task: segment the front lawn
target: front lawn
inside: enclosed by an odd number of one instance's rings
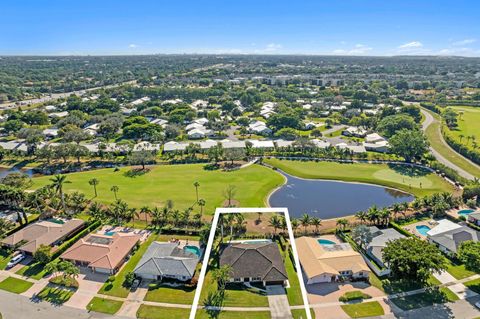
[[[33,283],[31,282],[16,278],[12,277],[8,277],[0,283],[0,289],[14,293],[19,294],[23,293],[29,289],[33,286]]]
[[[163,284],[153,284],[149,286],[148,291],[144,299],[146,301],[160,302],[164,303],[183,304],[192,304],[194,297],[196,289],[195,287],[189,287],[185,286],[173,287]]]
[[[33,262],[21,268],[15,273],[22,276],[24,276],[39,280],[45,276],[46,272],[44,270],[45,266],[46,265],[41,263],[35,262]]]
[[[74,290],[64,288],[56,286],[47,286],[41,291],[37,295],[38,298],[56,305],[60,305],[64,303],[70,299],[73,295],[74,294]]]
[[[116,275],[114,281],[112,282],[107,281],[101,288],[98,293],[101,294],[124,298],[128,297],[130,289],[124,286],[125,277],[128,273],[133,271],[143,255],[153,241],[156,240],[156,234],[152,234],[145,242],[140,245],[140,246],[130,259]]]
[[[98,191],[98,196],[95,200],[105,204],[109,204],[114,201],[114,195],[110,190],[113,185],[119,186],[118,197],[127,202],[130,206],[139,208],[147,204],[151,207],[156,206],[164,206],[168,199],[173,200],[176,209],[182,210],[191,206],[196,200],[196,193],[193,185],[196,180],[200,183],[199,192],[199,197],[204,199],[206,203],[204,210],[207,214],[213,214],[216,207],[222,207],[224,200],[223,191],[228,184],[236,186],[237,192],[235,197],[242,207],[257,207],[264,206],[266,196],[274,189],[283,183],[283,177],[270,169],[259,165],[254,165],[234,171],[228,172],[217,170],[213,171],[204,169],[205,164],[184,164],[182,165],[164,165],[150,166],[150,171],[144,175],[133,177],[129,177],[125,175],[132,167],[125,167],[116,172],[112,168],[67,174],[67,178],[71,183],[65,184],[64,189],[68,192],[78,191],[84,193],[87,198],[93,198],[95,192],[88,181],[94,177],[99,180]],[[32,188],[36,189],[51,183],[49,176],[33,178],[34,183]]]
[[[137,318],[142,319],[184,319],[189,317],[190,313],[190,309],[184,308],[178,308],[162,307],[146,305],[142,304],[139,308],[137,312]]]
[[[307,318],[306,313],[307,312],[303,309],[292,309],[291,312],[294,319],[305,319]],[[315,319],[315,313],[313,309],[310,309],[310,311],[312,319]]]
[[[447,269],[448,273],[449,273],[458,280],[470,277],[476,274],[475,272],[471,271],[466,269],[464,264],[456,265],[450,263]]]
[[[464,283],[464,285],[473,291],[477,293],[480,293],[480,279],[476,279]]]
[[[208,314],[205,310],[199,309],[196,314],[195,319],[209,319],[213,318],[220,319],[247,319],[245,318],[252,319],[270,319],[272,314],[268,311],[250,311],[246,312],[232,311],[221,311],[217,317],[213,317]],[[306,319],[306,317],[303,318]]]
[[[288,277],[290,288],[287,288],[286,290],[289,303],[291,306],[296,305],[302,305],[304,304],[297,273],[295,270],[293,263],[287,252],[285,255],[285,265]]]
[[[1,248],[0,249],[0,270],[4,270],[6,267],[11,257],[11,253],[10,255],[5,249]]]
[[[390,299],[395,305],[404,310],[408,310],[430,306],[434,304],[438,304],[445,303],[449,301],[455,301],[459,298],[451,291],[447,288],[443,287],[439,289],[433,288],[426,292],[408,296]]]
[[[87,310],[97,312],[114,315],[113,314],[117,313],[123,304],[123,302],[121,301],[114,300],[97,297],[94,297],[89,303],[87,306]]]
[[[272,158],[270,159],[265,159],[264,162],[280,169],[289,174],[303,178],[336,180],[371,183],[395,188],[419,196],[423,196],[441,192],[453,192],[453,187],[443,179],[437,175],[425,169],[417,168],[410,168],[406,166],[397,165],[358,163],[347,163],[304,161],[299,161],[281,160]]]
[[[370,295],[366,294],[361,291],[348,291],[341,296],[339,297],[339,301],[346,302],[356,300],[368,299],[372,298]]]
[[[372,301],[374,302],[369,302],[353,304],[340,305],[344,312],[352,318],[360,318],[367,317],[380,316],[384,315],[384,311],[382,307],[378,301]]]

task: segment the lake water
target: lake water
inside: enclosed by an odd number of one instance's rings
[[[33,177],[33,170],[29,169],[25,169],[9,168],[1,168],[0,166],[0,179],[6,176],[11,173],[16,172],[21,172],[26,174],[31,177],[32,175]]]
[[[270,196],[269,203],[271,207],[288,207],[291,217],[299,217],[305,213],[324,219],[347,216],[352,215],[359,211],[363,211],[375,205],[380,208],[390,206],[395,203],[408,202],[413,200],[414,196],[404,192],[389,188],[367,184],[342,182],[336,181],[302,179],[283,173],[287,179],[287,183],[276,191]]]

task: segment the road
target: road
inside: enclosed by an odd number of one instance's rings
[[[85,319],[101,319],[112,318],[112,316],[87,311],[65,306],[55,306],[45,302],[33,302],[28,298],[24,296],[10,293],[2,290],[0,290],[0,298],[1,302],[0,307],[0,311],[3,315],[3,319]],[[118,316],[114,318],[123,319],[132,319]]]
[[[17,106],[24,106],[34,104],[47,102],[56,100],[62,98],[66,98],[72,95],[82,95],[90,91],[94,91],[100,89],[105,89],[117,87],[122,85],[131,84],[135,84],[137,81],[129,81],[105,86],[97,87],[81,90],[63,93],[56,93],[48,96],[44,96],[40,98],[33,99],[20,101],[16,102],[12,102],[0,104],[0,110],[5,110],[13,108]]]
[[[467,179],[472,180],[476,177],[473,175],[451,162],[431,146],[430,145],[430,150],[437,160],[443,164],[457,171],[459,175]],[[425,131],[433,123],[437,121],[431,114],[423,109],[421,109],[422,114],[426,117],[422,125],[422,130]],[[444,141],[443,137],[440,132],[438,132],[441,142],[448,148],[453,152],[457,154],[464,159],[474,165],[477,165],[470,161],[459,154],[454,150]]]

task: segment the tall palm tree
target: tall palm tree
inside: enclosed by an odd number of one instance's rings
[[[99,180],[95,178],[93,178],[88,181],[89,185],[93,186],[94,190],[95,197],[99,196],[97,194],[97,185],[99,184]]]
[[[356,213],[355,216],[358,219],[363,223],[365,223],[365,222],[368,218],[368,213],[364,211],[360,211]]]
[[[200,183],[197,181],[196,180],[193,184],[194,188],[195,186],[196,196],[196,200],[198,204],[199,199],[199,195],[198,188],[200,187]]]
[[[200,215],[203,215],[203,209],[206,204],[205,200],[203,199],[199,199],[198,202],[198,204],[200,208]]]
[[[295,233],[299,226],[299,223],[298,219],[292,219],[291,222],[292,230],[294,234],[295,234]]]
[[[380,210],[378,216],[379,216],[379,220],[381,220],[384,225],[388,225],[389,221],[390,221],[390,217],[391,213],[387,208],[384,208]]]
[[[376,224],[378,223],[379,217],[379,213],[380,213],[376,205],[375,205],[371,207],[370,207],[367,212],[368,219],[371,223]]]
[[[306,235],[307,231],[307,228],[310,224],[311,219],[310,216],[306,213],[304,213],[300,219],[300,222],[301,224],[304,228],[304,232]]]
[[[139,214],[143,214],[145,219],[145,223],[147,227],[148,225],[148,216],[152,215],[151,214],[151,209],[147,206],[143,206],[142,208],[141,206],[141,210],[140,208]]]
[[[341,218],[337,220],[336,225],[342,227],[340,228],[344,231],[348,225],[349,223],[347,219],[345,218]]]
[[[113,185],[110,190],[114,193],[115,200],[118,200],[117,195],[118,190],[119,192],[119,187],[115,185]]]
[[[276,235],[278,227],[279,228],[281,228],[281,222],[278,216],[276,215],[272,215],[269,220],[269,226],[274,228],[274,235]]]
[[[235,219],[235,214],[233,213],[229,213],[230,214],[226,214],[225,221],[225,223],[229,226],[230,230],[230,237],[234,236],[233,235],[233,231]]]
[[[322,222],[320,218],[316,217],[312,217],[310,220],[310,224],[315,227],[315,233],[318,234],[319,230],[319,225],[320,227]]]
[[[49,180],[52,182],[52,185],[60,196],[64,213],[66,210],[65,201],[63,189],[64,184],[71,183],[71,182],[67,180],[67,176],[65,175],[58,174]]]
[[[399,214],[402,210],[402,208],[400,204],[399,203],[395,203],[391,206],[391,210],[393,214],[394,219],[396,219],[398,213]]]

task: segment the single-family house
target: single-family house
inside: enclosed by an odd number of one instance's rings
[[[267,243],[237,243],[229,244],[222,248],[220,254],[220,266],[229,265],[232,269],[230,276],[230,282],[235,283],[254,282],[261,283],[265,286],[270,285],[286,285],[288,278],[284,263],[277,244],[272,241]]]
[[[199,261],[199,256],[186,248],[180,249],[177,243],[153,242],[148,248],[135,268],[134,273],[139,278],[151,280],[161,280],[165,278],[173,279],[184,282],[192,279],[195,273],[196,268]]]
[[[269,149],[273,149],[275,146],[272,140],[262,140],[264,141],[259,140],[255,140],[251,139],[253,140],[248,140],[248,141],[251,145],[252,148],[258,148]]]
[[[268,135],[272,133],[272,131],[271,129],[267,127],[266,123],[265,123],[261,121],[255,121],[251,123],[250,122],[248,129],[249,132],[254,134],[263,135]]]
[[[12,248],[21,245],[16,249],[32,256],[38,249],[42,245],[54,247],[84,227],[85,221],[78,219],[49,219],[35,222],[30,224],[7,237],[2,240],[0,244]]]
[[[372,234],[372,238],[371,242],[367,245],[366,249],[366,253],[372,258],[376,261],[376,263],[383,267],[385,267],[382,254],[384,249],[389,242],[401,238],[405,238],[405,236],[392,228],[380,229],[375,226],[371,226],[373,227],[369,227],[370,233]]]
[[[305,278],[308,284],[312,284],[354,279],[357,280],[367,279],[371,271],[361,255],[357,252],[347,243],[327,245],[322,245],[317,238],[307,237],[296,238],[296,245],[302,270]]]
[[[348,127],[344,130],[342,132],[343,135],[348,136],[357,137],[362,138],[366,136],[367,132],[365,129],[359,127],[353,126],[349,126],[351,127]]]
[[[59,130],[55,128],[47,128],[42,131],[43,135],[48,138],[54,138],[58,136],[58,134]]]
[[[480,226],[480,211],[476,212],[474,212],[469,214],[467,218],[467,221],[474,224],[478,226]]]
[[[477,231],[467,226],[460,225],[450,222],[451,223],[456,225],[459,227],[455,227],[451,226],[449,228],[447,223],[443,223],[440,227],[440,229],[437,229],[438,225],[427,232],[427,240],[432,243],[436,245],[440,250],[446,254],[451,255],[455,255],[462,242],[469,241],[473,241],[477,242],[480,237],[480,233]]]
[[[130,232],[126,233],[116,232],[112,234],[108,233],[103,234],[97,233],[92,233],[81,239],[63,253],[59,258],[70,261],[76,265],[88,267],[94,272],[110,274],[116,273],[126,260],[131,252],[137,245],[142,236]]]

